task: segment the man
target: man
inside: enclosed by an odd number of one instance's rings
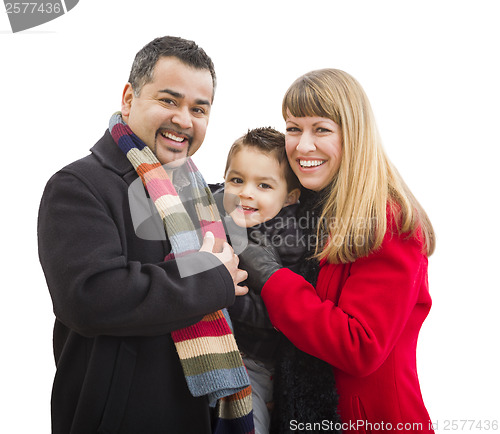
[[[108,129],[91,150],[90,155],[69,165],[54,175],[47,184],[41,203],[39,217],[39,255],[50,292],[56,317],[54,332],[54,351],[57,369],[52,392],[52,433],[211,433],[211,413],[205,396],[194,398],[186,384],[186,380],[171,333],[197,323],[206,315],[233,304],[236,295],[243,295],[248,289],[236,285],[246,278],[246,272],[238,269],[238,258],[226,243],[221,253],[213,253],[214,238],[206,237],[200,250],[180,259],[164,260],[173,248],[169,237],[140,237],[135,229],[128,189],[139,176],[130,160],[118,146]],[[201,146],[205,136],[215,89],[215,74],[211,59],[193,42],[171,36],[153,40],[137,54],[122,97],[122,121],[153,153],[161,164],[180,165]],[[182,259],[204,271],[181,277],[178,266]],[[162,223],[157,214],[143,224],[153,229]],[[190,216],[194,215],[194,207],[185,206]]]

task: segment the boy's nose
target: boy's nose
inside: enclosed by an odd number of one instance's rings
[[[250,198],[253,197],[254,192],[252,187],[248,185],[245,185],[240,192],[240,197]]]

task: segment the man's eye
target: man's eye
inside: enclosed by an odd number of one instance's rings
[[[197,114],[204,114],[206,113],[205,109],[198,107],[196,107],[192,109],[193,112]]]
[[[171,105],[175,104],[175,101],[171,99],[167,98],[162,98],[164,99],[159,100],[165,103],[166,104]]]

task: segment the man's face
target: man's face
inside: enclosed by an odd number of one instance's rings
[[[206,133],[214,90],[210,71],[203,69],[195,69],[185,64],[175,57],[161,57],[154,68],[153,81],[143,86],[139,95],[136,97],[129,82],[125,87],[122,100],[122,117],[132,130],[155,154],[161,164],[168,164],[192,154],[201,146]]]

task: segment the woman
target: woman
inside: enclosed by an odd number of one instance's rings
[[[309,226],[318,229],[313,261],[319,261],[319,272],[315,286],[301,276],[281,267],[274,257],[272,248],[256,246],[239,256],[255,285],[263,285],[262,295],[272,322],[297,348],[331,365],[335,378],[339,399],[338,410],[345,432],[375,432],[383,430],[422,433],[433,432],[422,398],[416,368],[416,346],[419,330],[431,307],[427,278],[427,258],[434,251],[435,241],[432,226],[426,214],[389,161],[382,147],[369,101],[359,83],[347,73],[332,69],[312,71],[297,79],[285,94],[282,110],[286,125],[286,151],[291,166],[307,193],[316,194],[321,209],[319,221],[308,220]],[[290,422],[296,427],[307,420]]]

